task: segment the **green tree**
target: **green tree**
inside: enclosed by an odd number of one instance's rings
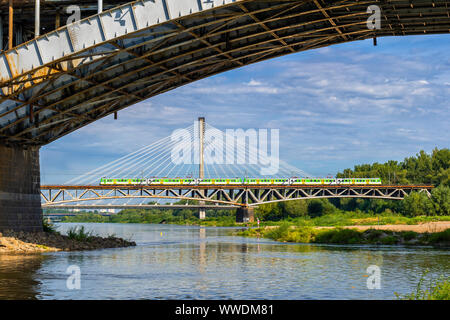
[[[293,217],[291,218],[306,216],[308,213],[308,205],[306,200],[296,200],[294,201],[286,201],[281,203],[280,205],[283,211],[283,216],[286,217]]]
[[[449,187],[442,185],[438,187],[433,189],[431,193],[431,203],[433,207],[434,211],[436,215],[450,215],[450,187]]]
[[[412,192],[411,194],[405,197],[402,201],[402,212],[406,215],[410,216],[431,215],[434,213],[433,206],[429,198],[424,193]]]
[[[336,211],[336,207],[335,207],[326,199],[313,199],[308,202],[308,215],[312,217],[318,217],[323,215],[332,213]]]
[[[283,217],[282,210],[279,204],[280,203],[267,203],[265,204],[260,205],[256,208],[255,212],[258,217],[263,220],[276,220],[274,221],[281,220]]]

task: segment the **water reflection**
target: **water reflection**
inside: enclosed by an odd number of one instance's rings
[[[35,278],[36,271],[40,269],[46,257],[42,255],[26,255],[0,254],[0,299],[19,299],[23,300],[27,299],[36,299],[39,291],[40,280],[36,279]]]
[[[243,238],[230,236],[230,228],[212,228],[165,225],[99,224],[85,224],[87,229],[105,235],[113,233],[124,238],[132,238],[139,246],[131,248],[109,249],[88,252],[50,253],[41,258],[40,264],[7,277],[17,279],[25,277],[33,281],[28,286],[34,297],[41,299],[394,299],[394,292],[408,293],[415,287],[423,270],[429,267],[431,276],[443,274],[449,276],[450,251],[421,248],[310,245],[278,243],[264,239]],[[65,269],[70,265],[77,265],[81,268],[82,280],[82,290],[67,290]],[[366,268],[371,265],[378,265],[382,271],[382,290],[368,290],[366,284],[367,276]],[[10,288],[10,295],[27,297],[23,290]],[[6,268],[14,270],[18,261],[7,264]],[[73,226],[65,224],[59,227],[62,232]],[[0,279],[4,278],[2,265]]]

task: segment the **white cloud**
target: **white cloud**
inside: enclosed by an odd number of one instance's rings
[[[247,83],[248,86],[260,86],[264,83],[254,80],[255,79],[251,79],[250,82]]]

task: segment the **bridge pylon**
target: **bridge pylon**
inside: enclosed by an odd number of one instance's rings
[[[26,147],[22,146],[10,146],[0,145],[0,231],[10,230],[19,231],[28,231],[33,232],[42,231],[42,215],[40,189],[39,147],[33,146]]]
[[[205,118],[203,117],[199,117],[198,119],[199,135],[199,178],[202,179],[204,178],[204,145],[205,123]],[[199,219],[203,219],[202,220],[206,218],[206,209],[204,208],[200,208],[199,211]],[[200,206],[205,204],[204,200],[199,202]]]

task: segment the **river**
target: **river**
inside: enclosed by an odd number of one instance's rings
[[[140,224],[57,224],[59,232],[63,232],[76,225],[82,225],[100,235],[114,235],[136,241],[137,247],[79,252],[59,252],[25,256],[0,254],[0,299],[396,299],[394,292],[402,294],[409,293],[415,288],[424,270],[429,269],[427,277],[450,276],[450,251],[423,247],[411,248],[394,246],[320,245],[278,243],[270,240],[230,236],[231,228],[216,228],[188,226]],[[368,272],[366,268],[373,264],[380,268],[380,289],[367,289]],[[69,266],[74,266],[80,270],[80,289],[67,285]]]

